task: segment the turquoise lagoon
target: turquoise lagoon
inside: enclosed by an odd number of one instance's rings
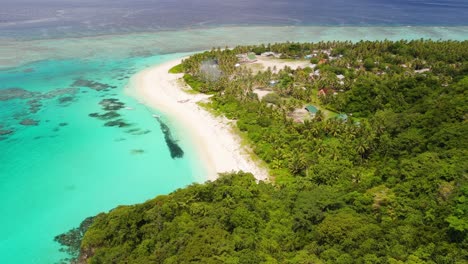
[[[66,255],[59,253],[59,245],[53,241],[53,237],[78,225],[83,218],[111,209],[117,205],[140,203],[159,194],[164,194],[197,181],[203,181],[203,168],[195,163],[196,157],[189,143],[182,140],[178,141],[186,155],[181,159],[172,159],[160,128],[152,113],[157,113],[124,94],[123,89],[131,75],[145,67],[182,56],[181,53],[163,56],[137,57],[118,60],[88,59],[47,60],[0,72],[1,90],[14,87],[37,93],[31,98],[0,101],[1,130],[14,130],[12,134],[4,135],[0,143],[0,193],[1,199],[0,214],[2,218],[0,228],[0,263],[55,263]],[[90,117],[90,113],[104,113],[99,101],[110,98],[118,99],[128,107],[116,111],[129,127],[105,127],[106,120]],[[75,87],[71,85],[77,80],[88,80],[115,87],[104,91],[97,91],[87,87]],[[31,113],[29,102],[37,98],[41,105],[36,113]],[[24,126],[19,123],[25,119],[31,119],[38,122],[37,126]],[[172,133],[175,140],[180,137],[173,128]],[[71,91],[65,95],[57,91]],[[166,120],[170,127],[174,127],[170,120]]]
[[[146,67],[184,56],[189,52],[219,46],[287,41],[300,41],[382,39],[413,39],[424,38],[464,40],[468,38],[468,27],[368,27],[230,27],[192,30],[91,37],[24,41],[0,38],[0,86],[0,130],[6,135],[0,136],[0,263],[57,263],[68,255],[59,251],[60,246],[52,240],[55,236],[78,226],[83,219],[111,209],[119,205],[143,202],[160,194],[165,194],[194,182],[203,182],[205,168],[199,164],[193,142],[174,122],[155,110],[151,109],[123,93],[132,75]],[[117,112],[125,127],[110,127],[103,125],[109,121],[88,116],[92,113],[105,113],[100,102],[105,99],[116,99],[126,105]],[[160,114],[185,153],[183,158],[175,159],[171,157],[162,132],[152,113]],[[6,98],[4,92],[8,89],[18,92],[11,98]],[[37,125],[20,125],[37,122]]]

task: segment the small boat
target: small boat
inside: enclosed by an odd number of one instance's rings
[[[131,107],[127,107],[124,109],[129,110],[133,110],[135,109]]]
[[[155,118],[159,118],[158,119],[161,117],[159,115],[155,114],[151,115]]]
[[[179,100],[178,103],[186,103],[186,102],[190,101],[190,99],[186,99],[184,100]]]

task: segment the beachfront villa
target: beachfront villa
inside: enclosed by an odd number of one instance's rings
[[[278,58],[282,55],[281,54],[273,52],[265,52],[260,54],[262,55],[260,56],[267,57],[273,57]]]
[[[330,88],[323,88],[318,91],[318,95],[319,97],[321,96],[332,95],[330,94],[335,95],[337,94],[335,90]]]
[[[348,120],[348,115],[344,113],[339,114],[336,118],[337,118],[337,119],[342,121],[345,122]]]
[[[318,110],[315,106],[311,105],[306,106],[305,108],[309,113],[311,117],[315,117],[316,113],[317,115]]]
[[[239,63],[252,63],[256,61],[257,59],[255,54],[253,53],[249,53],[245,54],[240,54],[236,55],[239,61]]]

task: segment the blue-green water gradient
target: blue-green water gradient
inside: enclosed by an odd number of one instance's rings
[[[85,79],[116,87],[102,92],[85,87],[78,87],[71,100],[64,103],[59,100],[66,95],[40,99],[41,109],[36,113],[30,113],[28,102],[32,98],[0,101],[0,124],[3,130],[14,130],[13,134],[4,136],[0,143],[0,213],[1,217],[0,232],[0,263],[54,263],[67,256],[59,251],[59,245],[53,241],[54,236],[77,226],[85,218],[121,205],[138,203],[203,179],[203,169],[195,164],[195,152],[188,143],[180,142],[185,154],[183,159],[172,159],[159,126],[152,115],[153,111],[122,93],[131,75],[145,67],[182,56],[182,53],[162,56],[134,57],[125,59],[47,60],[0,72],[0,90],[15,87],[38,93],[35,98],[54,90],[71,87],[75,79]],[[104,126],[105,121],[87,116],[92,112],[104,113],[99,102],[106,98],[114,98],[124,102],[129,109],[120,109],[121,119],[132,125],[124,128]],[[40,123],[36,126],[24,126],[18,123],[25,119],[33,119]],[[177,140],[177,131],[172,131]]]
[[[204,181],[204,171],[199,162],[186,131],[177,128],[173,120],[162,117],[185,152],[184,159],[172,159],[159,126],[152,116],[153,110],[149,109],[124,93],[124,88],[133,74],[146,67],[186,55],[177,52],[192,51],[244,44],[270,43],[289,41],[312,42],[331,40],[390,40],[427,38],[436,39],[468,40],[468,27],[264,27],[219,27],[207,29],[102,36],[81,38],[62,38],[31,41],[0,39],[0,263],[54,263],[67,256],[59,251],[60,246],[52,240],[55,236],[77,226],[84,218],[109,210],[121,204],[132,204],[142,202],[159,194],[165,194],[196,181]],[[104,127],[105,121],[87,116],[91,113],[105,114],[99,101],[110,98],[117,99],[130,108],[117,110],[119,117],[128,127]],[[7,90],[19,93],[13,95],[20,98],[8,100],[3,92]],[[77,79],[78,83],[105,89],[98,91],[85,87],[73,85]],[[37,120],[38,126],[24,126],[19,123],[30,124]],[[174,53],[169,55],[153,54]]]

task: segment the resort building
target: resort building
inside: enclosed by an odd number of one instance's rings
[[[316,113],[317,115],[318,110],[315,106],[311,105],[309,105],[304,108],[309,112],[310,116],[315,117]]]
[[[323,88],[318,91],[318,95],[319,97],[322,96],[331,95],[335,95],[337,94],[335,90],[330,88]]]
[[[342,114],[339,114],[336,118],[344,122],[346,122],[348,119],[348,115],[344,113],[340,113]]]

